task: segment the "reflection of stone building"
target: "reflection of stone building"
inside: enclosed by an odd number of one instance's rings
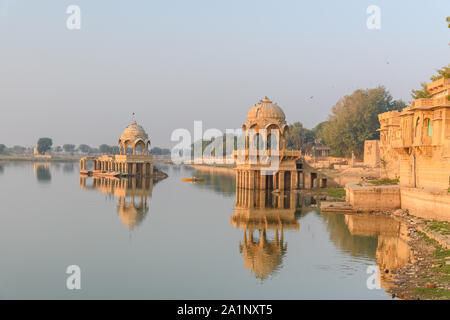
[[[35,174],[38,181],[41,182],[45,183],[51,181],[50,162],[34,162],[33,165],[33,170]]]
[[[287,250],[287,244],[284,239],[284,230],[299,230],[298,216],[300,203],[299,198],[302,194],[291,192],[286,194],[284,193],[277,195],[261,190],[253,190],[237,188],[234,214],[230,218],[231,223],[234,227],[244,229],[244,237],[239,249],[243,256],[246,268],[253,272],[257,278],[264,279],[281,267],[283,258]]]
[[[345,221],[351,234],[361,236],[374,237],[378,237],[378,244],[376,253],[377,261],[380,270],[381,284],[385,289],[389,289],[391,285],[390,271],[409,264],[412,256],[411,249],[408,244],[409,240],[407,226],[394,218],[382,215],[362,214],[346,215]]]
[[[236,179],[238,188],[265,190],[277,189],[284,190],[291,190],[307,186],[314,185],[314,180],[318,178],[317,173],[312,173],[306,176],[304,170],[304,163],[301,158],[301,150],[287,150],[285,141],[289,130],[283,110],[276,104],[266,97],[250,109],[247,116],[247,120],[242,127],[245,138],[243,150],[237,150],[235,153],[235,159],[237,164],[236,173]],[[325,183],[326,179],[320,181]]]
[[[126,128],[118,141],[120,153],[119,155],[103,155],[99,157],[85,157],[80,160],[80,170],[86,170],[87,161],[92,161],[94,173],[97,171],[105,172],[110,171],[119,172],[124,175],[139,176],[153,176],[153,157],[149,153],[149,149],[150,141],[147,134],[143,128],[135,122],[134,122]]]
[[[82,189],[97,190],[104,194],[111,195],[118,199],[117,210],[121,220],[131,231],[142,222],[149,210],[147,202],[147,198],[152,196],[153,180],[148,177],[136,177],[127,179],[123,179],[100,177],[93,177],[92,184],[87,186],[87,178],[80,175],[80,186]]]

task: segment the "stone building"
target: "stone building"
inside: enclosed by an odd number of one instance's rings
[[[382,165],[387,176],[391,178],[400,177],[400,186],[440,190],[449,190],[450,184],[450,79],[442,78],[428,84],[427,88],[431,95],[428,99],[417,99],[401,111],[391,111],[379,115],[380,127],[380,149]]]
[[[313,162],[326,160],[329,158],[330,154],[330,148],[322,143],[320,140],[316,139],[315,143],[311,149],[311,157]]]
[[[85,171],[87,167],[87,162],[91,161],[93,164],[93,173],[117,172],[122,175],[133,176],[152,176],[154,169],[153,157],[149,153],[150,141],[147,134],[143,128],[134,121],[134,122],[125,129],[118,141],[120,153],[119,155],[104,155],[97,157],[84,157],[80,159],[80,170]]]
[[[364,143],[364,166],[371,167],[378,167],[380,164],[380,157],[379,140],[366,140]]]
[[[236,181],[239,188],[264,190],[268,189],[293,190],[306,185],[315,185],[314,182],[319,186],[318,174],[305,176],[304,169],[304,162],[301,158],[302,155],[300,150],[286,150],[286,138],[289,130],[283,110],[276,104],[266,97],[248,111],[246,122],[241,126],[245,137],[245,145],[234,153],[236,164]]]

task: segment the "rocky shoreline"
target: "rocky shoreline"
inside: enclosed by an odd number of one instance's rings
[[[450,251],[448,248],[450,244],[450,240],[448,235],[435,232],[428,227],[436,222],[415,217],[400,209],[394,211],[378,213],[389,215],[399,220],[407,226],[409,240],[408,243],[411,249],[411,260],[409,264],[394,270],[380,270],[381,276],[384,280],[393,284],[385,290],[394,297],[410,300],[437,299],[445,300],[450,298]],[[447,222],[437,222],[445,225]]]

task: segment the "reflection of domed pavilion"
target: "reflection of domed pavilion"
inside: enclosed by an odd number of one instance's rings
[[[86,179],[88,178],[80,176],[80,186],[82,189],[97,190],[104,194],[111,195],[118,199],[117,211],[122,223],[132,230],[142,222],[148,212],[147,198],[152,196],[153,181],[151,178],[137,177],[126,179],[118,179],[102,177],[93,177],[92,185],[86,185]]]
[[[297,163],[301,156],[301,150],[286,150],[286,138],[289,132],[289,127],[286,122],[285,115],[282,109],[266,97],[250,109],[247,115],[247,120],[242,127],[245,137],[245,143],[244,150],[239,150],[235,152],[235,156],[237,165],[236,174],[237,187],[249,189],[258,189],[262,190],[271,189],[291,190],[299,188],[299,180],[304,186],[304,179],[302,169],[302,163]]]
[[[86,170],[86,165],[87,161],[92,161],[94,173],[99,172],[106,172],[110,171],[119,172],[124,175],[139,176],[151,176],[153,173],[153,157],[149,155],[149,149],[150,141],[147,134],[143,128],[134,121],[134,122],[125,129],[118,142],[120,151],[120,155],[103,155],[99,157],[83,157],[80,161],[80,170]]]
[[[298,197],[302,195],[291,192],[275,195],[269,192],[261,190],[253,190],[238,188],[236,190],[236,200],[234,213],[230,218],[231,223],[234,227],[244,229],[244,235],[243,242],[240,244],[239,249],[243,256],[246,268],[253,272],[257,278],[264,279],[281,267],[283,257],[286,253],[287,249],[287,244],[284,240],[284,230],[299,230],[299,224],[297,220],[297,213],[299,204]]]

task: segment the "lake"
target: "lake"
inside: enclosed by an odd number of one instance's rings
[[[379,266],[382,270],[400,265],[408,260],[409,250],[403,227],[394,219],[383,216],[331,214],[321,213],[312,197],[300,192],[277,194],[236,190],[233,174],[200,172],[188,167],[159,165],[170,177],[157,183],[144,179],[108,179],[80,178],[78,162],[16,162],[0,162],[0,191],[2,202],[0,218],[0,250],[1,256],[0,299],[313,299],[392,299],[385,291],[390,285],[381,272],[381,287],[369,290],[367,284],[372,268]],[[66,285],[66,268],[75,264],[81,268],[81,290],[67,290]],[[182,183],[181,178],[193,176],[206,178],[202,183]]]

